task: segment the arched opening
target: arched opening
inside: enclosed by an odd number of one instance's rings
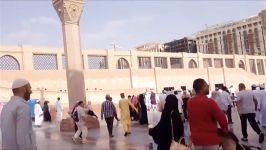
[[[239,62],[239,66],[238,64],[239,68],[243,68],[241,69],[245,70],[245,65],[243,61],[241,59]]]
[[[197,64],[192,58],[189,62],[189,66],[187,67],[192,68],[197,68]]]
[[[118,69],[129,69],[129,65],[128,61],[124,58],[119,58],[121,59],[118,59],[116,67]]]
[[[8,55],[3,55],[5,56],[0,57],[0,70],[20,70],[20,66],[18,61],[17,60],[17,59],[12,56]]]

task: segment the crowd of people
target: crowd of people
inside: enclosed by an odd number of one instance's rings
[[[233,134],[228,127],[229,124],[233,124],[232,111],[237,110],[241,121],[242,141],[248,141],[247,120],[252,128],[258,135],[258,142],[262,143],[265,136],[260,127],[266,127],[266,91],[264,86],[260,85],[252,85],[251,90],[246,89],[245,84],[241,83],[238,86],[239,91],[229,90],[224,86],[215,89],[214,91],[210,92],[209,86],[204,79],[196,79],[193,83],[193,91],[184,90],[182,91],[162,91],[162,93],[156,93],[152,90],[142,94],[136,95],[129,95],[126,97],[124,93],[119,94],[121,98],[117,104],[121,114],[119,119],[115,104],[112,102],[112,98],[108,93],[105,97],[105,101],[101,105],[101,111],[100,118],[105,120],[107,127],[107,131],[110,138],[114,137],[113,130],[114,119],[121,122],[124,132],[125,137],[131,135],[131,127],[132,121],[137,121],[142,125],[148,125],[148,111],[161,111],[160,121],[154,127],[149,129],[149,133],[153,138],[154,142],[158,145],[157,150],[169,150],[174,140],[175,141],[187,146],[196,150],[214,150],[219,149],[221,143],[223,143],[221,135],[229,135]],[[4,106],[1,115],[2,149],[37,149],[36,143],[32,126],[30,112],[27,102],[30,98],[31,93],[31,87],[29,82],[25,79],[18,79],[13,82],[12,87],[13,95],[9,102]],[[91,102],[85,105],[84,101],[78,101],[72,110],[71,116],[75,125],[75,133],[72,138],[74,142],[78,142],[85,143],[89,142],[87,139],[88,130],[85,124],[84,116],[89,115],[98,118],[91,107]],[[40,127],[43,120],[46,121],[51,121],[51,116],[48,101],[45,101],[42,109],[38,100],[34,107],[35,115],[35,126]],[[62,108],[59,96],[56,103],[56,117],[59,123],[62,118]],[[219,130],[217,124],[219,125]]]

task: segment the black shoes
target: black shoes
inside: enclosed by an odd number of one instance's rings
[[[242,141],[247,142],[249,140],[246,138],[241,138]]]
[[[264,135],[265,137],[264,133],[261,132],[259,135],[259,143],[262,143],[264,140]]]
[[[124,136],[126,136],[132,133],[130,132],[125,132]]]

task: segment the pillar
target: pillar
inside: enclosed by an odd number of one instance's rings
[[[171,57],[169,55],[167,58],[167,67],[168,69],[172,69],[171,66],[172,68],[171,63]]]
[[[108,49],[107,51],[108,59],[107,57],[108,65],[108,69],[114,70],[115,68],[116,70],[116,63],[118,62],[114,61],[115,59],[114,54],[114,50]]]
[[[79,22],[82,11],[83,10],[84,2],[83,0],[71,0],[73,1],[65,0],[53,0],[53,5],[61,21],[63,30],[64,48],[65,55],[67,59],[66,73],[67,79],[68,96],[69,102],[69,107],[72,108],[76,101],[86,100],[85,99],[85,85],[84,81],[83,62],[81,48],[80,35]]]
[[[131,64],[130,62],[131,66],[130,68],[134,69],[138,69],[138,60],[137,56],[138,58],[137,53],[135,50],[131,50],[130,53],[130,58]]]
[[[57,53],[57,69],[59,70],[63,70],[63,65],[62,58],[62,54],[61,53]]]
[[[22,57],[22,64],[20,64],[21,69],[26,70],[34,70],[33,54],[33,50],[32,46],[25,45],[21,45]]]

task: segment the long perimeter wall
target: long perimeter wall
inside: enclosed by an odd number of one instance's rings
[[[212,90],[216,87],[213,85],[222,83],[228,86],[233,85],[235,88],[241,82],[246,83],[248,87],[252,84],[266,83],[265,69],[266,57],[262,56],[236,55],[216,55],[196,53],[197,54],[177,53],[166,53],[127,51],[101,50],[83,50],[83,56],[106,56],[106,68],[90,68],[92,64],[88,61],[89,57],[84,57],[84,69],[87,100],[97,103],[101,103],[104,99],[104,95],[108,93],[112,95],[114,102],[119,101],[119,92],[124,92],[127,94],[138,94],[147,90],[145,89],[153,89],[159,92],[165,87],[172,86],[179,90],[181,86],[185,86],[189,89],[193,88],[192,87],[193,80],[197,78],[203,78],[209,83]],[[45,98],[53,103],[58,96],[62,97],[62,102],[67,105],[67,95],[66,76],[62,61],[63,50],[54,48],[35,48],[31,46],[0,46],[0,63],[0,67],[3,68],[0,72],[0,101],[7,101],[12,94],[10,88],[13,80],[20,77],[26,78],[31,82],[33,91],[32,98]],[[40,70],[36,69],[36,60],[32,59],[34,54],[53,54],[57,57],[56,69]],[[9,62],[1,59],[7,56],[14,57],[19,65],[19,69],[15,70],[6,69],[4,62]],[[167,68],[157,67],[159,63],[154,61],[159,57],[165,58]],[[122,66],[118,70],[118,62],[122,57],[129,65]],[[143,63],[139,57],[146,57],[150,58],[150,64],[146,65],[148,61]],[[172,58],[177,58],[182,61],[174,64]],[[227,60],[232,60],[233,63],[228,65]],[[253,60],[255,65],[249,65]],[[244,64],[239,65],[240,61]],[[194,62],[190,65],[191,60]],[[262,61],[262,64],[257,63]]]

